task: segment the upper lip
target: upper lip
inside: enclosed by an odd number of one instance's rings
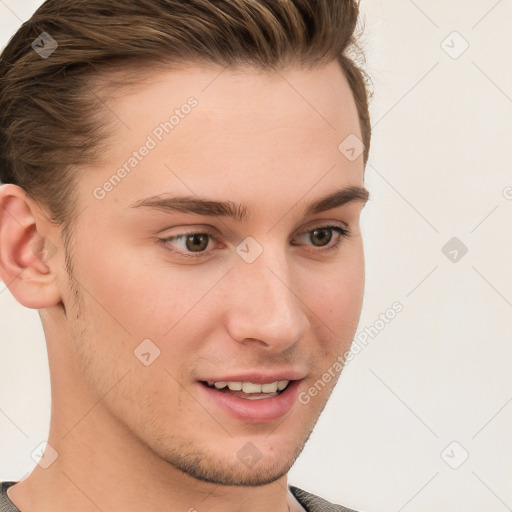
[[[271,373],[260,371],[253,371],[240,374],[227,374],[220,377],[207,377],[199,379],[200,381],[211,382],[248,382],[256,384],[261,384],[270,383],[278,381],[285,381],[300,380],[305,377],[305,373],[297,370],[285,370],[281,371],[276,371]]]

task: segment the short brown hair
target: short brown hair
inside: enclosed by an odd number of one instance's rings
[[[358,111],[364,147],[364,164],[368,158],[371,131],[368,109],[368,93],[366,76],[354,59],[352,50],[356,48],[355,31],[359,13],[359,2],[355,0],[143,0],[47,0],[10,40],[0,57],[0,182],[18,184],[32,198],[44,207],[52,221],[69,228],[75,216],[77,166],[93,163],[99,159],[101,144],[105,142],[106,116],[94,88],[100,77],[108,79],[112,68],[145,70],[153,65],[179,63],[216,64],[228,67],[249,65],[265,71],[291,64],[315,66],[338,60],[349,82]],[[57,42],[58,48],[47,59],[39,56],[31,44],[44,32]]]

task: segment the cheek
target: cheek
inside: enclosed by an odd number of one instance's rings
[[[354,257],[349,260],[344,261],[334,267],[331,271],[324,273],[320,279],[318,275],[310,275],[310,282],[305,291],[304,297],[308,298],[307,304],[314,304],[313,309],[323,318],[329,318],[333,326],[340,325],[344,319],[351,319],[355,316],[359,316],[362,303],[364,288],[364,263],[361,257]]]
[[[179,267],[159,259],[154,258],[155,248],[137,250],[133,248],[113,246],[96,257],[87,261],[87,273],[84,279],[84,285],[92,297],[103,307],[94,309],[107,324],[110,331],[115,330],[124,336],[128,335],[133,340],[148,338],[163,339],[180,329],[183,320],[192,318],[197,312],[198,306],[203,311],[210,302],[202,300],[215,285],[226,271],[221,268],[213,268],[208,271],[192,266]]]
[[[324,275],[321,280],[316,276],[304,289],[303,295],[305,304],[309,306],[318,319],[318,328],[325,331],[324,339],[330,340],[329,353],[344,351],[350,345],[358,325],[362,306],[364,287],[364,264],[361,252],[357,256],[340,264],[338,268]]]

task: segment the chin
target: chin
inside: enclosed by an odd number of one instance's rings
[[[261,486],[270,484],[286,475],[302,451],[309,436],[296,446],[286,442],[273,447],[267,440],[248,440],[234,439],[241,448],[234,451],[232,457],[225,457],[232,449],[226,449],[219,453],[212,449],[200,449],[189,447],[185,449],[174,449],[164,454],[162,458],[175,468],[194,479],[218,485],[235,486]],[[255,446],[259,445],[267,444],[261,451]]]
[[[186,468],[186,473],[190,476],[198,480],[218,485],[256,487],[270,484],[278,480],[287,474],[291,466],[276,468],[262,467],[256,471],[256,468],[240,470],[240,467],[230,467],[222,468],[217,466],[215,469],[202,467],[190,471],[190,468]]]

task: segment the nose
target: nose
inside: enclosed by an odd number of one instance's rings
[[[286,254],[272,254],[266,249],[253,263],[247,263],[241,259],[236,262],[235,267],[228,275],[226,306],[228,331],[232,338],[242,344],[255,343],[270,350],[281,352],[292,346],[303,337],[310,325],[309,319],[305,313],[307,307],[301,299],[297,280],[293,279],[293,275],[286,260]]]

